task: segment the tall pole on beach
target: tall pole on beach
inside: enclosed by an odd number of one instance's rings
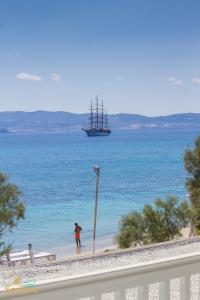
[[[96,234],[96,229],[97,213],[98,204],[99,190],[99,182],[100,172],[100,168],[98,166],[94,166],[94,171],[96,175],[96,188],[95,201],[94,216],[94,220],[93,237],[93,254],[95,254],[95,250]]]

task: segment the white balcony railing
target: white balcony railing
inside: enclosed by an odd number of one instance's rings
[[[31,295],[26,291],[21,290],[22,297],[16,298],[19,300],[47,300],[110,300],[153,300],[200,300],[200,253],[190,254],[180,255],[172,258],[157,260],[153,262],[146,262],[137,266],[120,267],[116,269],[100,272],[100,271],[87,275],[76,276],[67,280],[63,279],[58,281],[54,280],[52,282],[44,283],[35,287],[35,294]],[[0,299],[15,298],[16,294],[6,291],[0,294]]]

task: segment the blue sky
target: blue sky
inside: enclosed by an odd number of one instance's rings
[[[163,115],[182,112],[200,112],[200,1],[192,0],[122,0],[56,0],[0,0],[0,110],[24,110],[29,111],[45,109],[53,111],[61,110],[75,112],[86,112],[90,101],[97,94],[103,99],[110,113],[127,112],[149,115]]]

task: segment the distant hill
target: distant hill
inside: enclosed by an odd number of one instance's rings
[[[66,112],[59,111],[55,112],[43,111],[28,112],[18,111],[13,112],[0,112],[0,133],[14,132],[19,133],[33,132],[37,133],[42,132],[65,132],[75,130],[79,130],[83,127],[87,126],[88,114],[78,114]],[[110,127],[115,130],[120,129],[132,129],[165,128],[186,128],[193,127],[200,128],[200,113],[187,113],[170,115],[166,116],[150,117],[134,114],[120,113],[122,114],[115,114],[109,115]]]

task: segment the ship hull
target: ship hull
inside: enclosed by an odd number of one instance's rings
[[[106,129],[102,130],[97,130],[83,129],[87,135],[88,137],[101,136],[109,136],[111,134],[111,130],[107,129],[106,131]]]

